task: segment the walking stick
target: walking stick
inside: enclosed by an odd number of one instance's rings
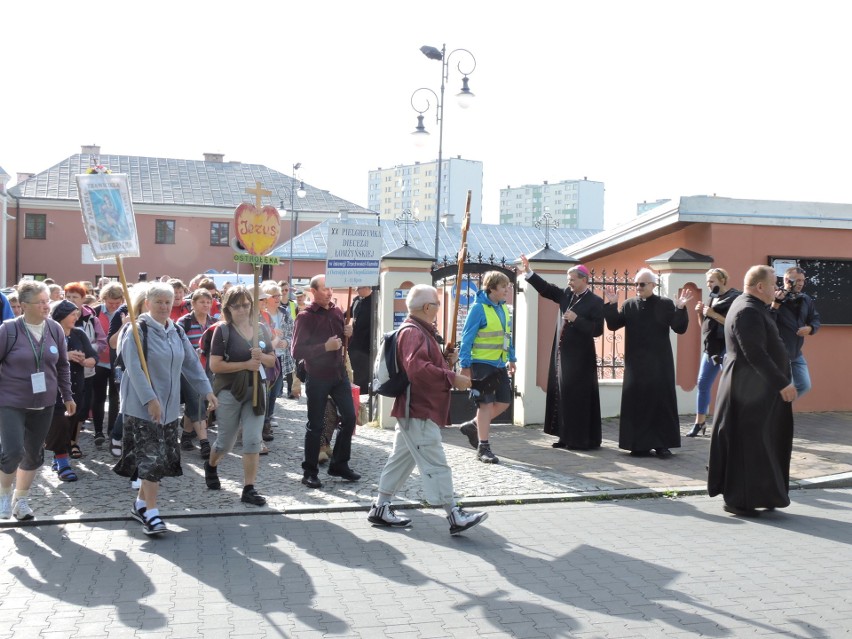
[[[252,315],[253,331],[252,348],[259,348],[260,318],[259,293],[260,275],[261,265],[255,264],[253,270],[254,279],[253,282],[253,317]],[[252,406],[257,408],[259,400],[258,394],[259,378],[259,371],[255,370],[252,376],[253,383]]]
[[[461,237],[461,243],[458,255],[458,267],[456,279],[456,293],[453,306],[453,311],[451,314],[451,330],[448,336],[444,352],[446,356],[455,351],[456,345],[457,325],[463,273],[464,269],[464,263],[467,256],[467,236],[470,226],[470,211],[472,195],[472,191],[468,189],[465,208],[465,214],[462,226]]]

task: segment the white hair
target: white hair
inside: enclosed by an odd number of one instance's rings
[[[17,286],[18,297],[20,302],[25,303],[32,303],[39,295],[43,293],[49,296],[50,291],[47,285],[40,281],[27,279],[24,279],[19,282]]]
[[[147,290],[147,299],[160,298],[170,298],[174,299],[175,295],[175,290],[172,285],[164,282],[155,282],[150,284]]]
[[[281,294],[281,287],[274,281],[268,280],[261,283],[259,287],[259,291],[270,296],[275,295]]]
[[[410,289],[406,299],[406,306],[409,312],[422,309],[425,304],[433,303],[438,296],[438,290],[431,285],[423,284],[417,284]]]
[[[645,275],[649,275],[654,283],[657,284],[659,283],[658,275],[648,268],[641,268],[636,274],[634,281],[638,280],[641,276]]]

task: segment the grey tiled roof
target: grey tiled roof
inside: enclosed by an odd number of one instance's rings
[[[263,188],[272,191],[272,196],[262,198],[262,203],[278,207],[282,199],[289,210],[290,196],[287,189],[299,187],[292,177],[261,165],[232,162],[215,162],[101,154],[98,161],[114,173],[126,173],[129,177],[131,196],[133,203],[222,207],[233,208],[246,201],[254,202],[254,197],[245,193],[246,188],[254,188],[256,180],[261,182]],[[90,165],[90,154],[75,154],[52,167],[9,189],[13,196],[44,199],[77,200],[76,175],[84,173]],[[305,184],[307,194],[304,199],[295,198],[297,210],[304,211],[337,213],[341,209],[365,214],[369,210],[325,191]]]
[[[484,261],[494,256],[495,262],[505,258],[507,263],[516,261],[521,253],[530,253],[544,246],[544,232],[533,227],[505,225],[471,224],[467,237],[468,253],[475,260],[481,254]],[[338,220],[326,220],[294,238],[293,258],[306,259],[325,259],[327,255],[328,225]],[[428,220],[409,228],[408,235],[409,244],[428,255],[434,255],[435,220]],[[461,227],[457,224],[449,229],[442,226],[440,230],[439,259],[455,262],[461,240]],[[549,243],[552,248],[561,249],[599,232],[598,230],[562,229],[550,229]],[[404,244],[404,231],[391,220],[380,220],[383,233],[384,255]],[[285,242],[271,254],[286,259],[289,255],[289,243]],[[377,220],[349,218],[349,223],[377,226]]]

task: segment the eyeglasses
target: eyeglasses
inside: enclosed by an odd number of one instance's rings
[[[246,310],[250,309],[252,305],[249,303],[246,303],[242,304],[234,304],[229,307],[232,310]]]
[[[19,302],[22,304],[39,305],[48,305],[50,304],[50,300],[36,300],[35,301],[27,302],[23,301]]]
[[[804,278],[802,279],[786,279],[786,282],[790,284],[795,284],[799,283],[804,284],[805,280]]]
[[[274,299],[279,299],[283,296],[279,294],[280,295],[272,295],[268,297],[270,297]]]
[[[635,283],[635,286],[639,288],[645,288],[646,286],[650,286],[652,287],[656,284],[652,282],[639,282]]]

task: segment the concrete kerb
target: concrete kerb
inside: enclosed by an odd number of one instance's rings
[[[706,494],[706,488],[688,487],[617,489],[546,494],[522,494],[466,498],[458,501],[465,507],[478,507],[587,501],[615,501],[626,499],[676,498]],[[200,510],[191,512],[177,511],[162,511],[165,520],[172,520],[266,515],[273,516],[333,513],[368,512],[372,503],[355,503],[324,505],[298,505],[284,509],[264,508],[248,510]],[[72,515],[47,517],[24,521],[9,520],[0,522],[0,529],[61,525],[72,523],[97,523],[115,521],[133,521],[129,514],[114,512],[94,515]],[[790,491],[825,488],[852,488],[852,472],[815,478],[791,481]],[[402,510],[417,510],[436,509],[436,507],[419,502],[395,501],[393,505]]]
[[[550,437],[543,435],[540,428],[496,426],[506,469],[474,463],[466,439],[451,428],[442,432],[446,452],[460,490],[458,500],[465,508],[578,501],[619,500],[706,495],[706,470],[709,438],[691,439],[672,463],[634,461],[617,448],[617,422],[604,420],[604,445],[597,455],[552,453]],[[269,506],[258,508],[239,503],[240,474],[237,466],[229,467],[222,479],[228,486],[220,493],[226,497],[203,503],[214,495],[204,496],[200,458],[192,454],[185,460],[184,473],[197,481],[187,483],[183,480],[163,493],[161,511],[165,520],[253,515],[307,515],[325,513],[365,512],[371,505],[384,459],[392,444],[393,432],[359,427],[360,444],[356,449],[356,464],[365,477],[360,484],[330,483],[328,491],[305,491],[298,482],[306,408],[304,400],[282,400],[276,410],[276,444],[268,460]],[[37,519],[27,522],[0,519],[0,528],[130,520],[130,493],[124,505],[125,480],[110,472],[114,461],[104,450],[92,447],[84,461],[77,461],[82,471],[80,485],[59,483],[54,473],[45,470],[37,476],[32,496],[37,504]],[[852,414],[801,414],[798,438],[794,442],[791,489],[852,487],[852,455],[846,437]],[[412,510],[429,508],[415,479],[397,498],[395,505]],[[114,499],[91,501],[92,492],[85,490],[87,484],[110,492]],[[204,508],[188,508],[182,504],[200,505]],[[42,511],[41,497],[49,498]],[[682,425],[685,429],[692,420],[687,418]]]

